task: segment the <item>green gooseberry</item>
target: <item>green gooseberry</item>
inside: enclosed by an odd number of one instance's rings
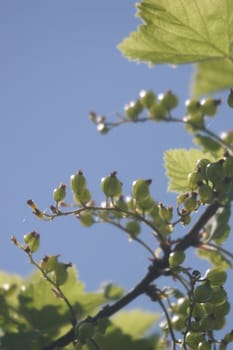
[[[141,201],[146,199],[150,196],[150,192],[149,187],[152,181],[153,180],[147,179],[149,180],[139,179],[137,180],[135,180],[132,185],[132,194],[135,199],[140,202]]]
[[[198,189],[199,186],[203,179],[203,177],[201,173],[197,171],[195,171],[188,174],[188,184],[190,188],[192,191]]]
[[[167,117],[167,109],[160,103],[155,103],[150,107],[149,112],[149,118],[156,121],[162,120]]]
[[[174,267],[176,267],[182,264],[185,259],[185,254],[183,250],[176,250],[178,251],[174,251],[170,253],[169,258],[169,266]]]
[[[222,101],[218,99],[208,98],[207,99],[203,99],[201,102],[201,110],[203,114],[210,117],[215,116],[217,111],[217,107],[221,102]]]
[[[148,108],[149,108],[155,103],[156,99],[155,94],[154,95],[153,91],[149,90],[148,91],[142,90],[139,95],[140,97],[140,101],[143,106],[143,107]]]
[[[114,197],[118,197],[121,195],[122,189],[122,185],[118,178],[117,179],[117,174],[118,173],[114,172],[109,175],[101,179],[101,188],[104,193],[106,196],[111,198]]]
[[[169,90],[164,94],[160,94],[158,97],[159,100],[161,104],[162,105],[164,106],[166,110],[170,111],[172,109],[176,108],[178,104],[179,101],[177,96]]]
[[[199,187],[198,191],[200,198],[201,203],[204,204],[211,204],[213,202],[214,198],[214,194],[213,189],[210,185],[202,183]]]
[[[129,221],[126,225],[126,230],[130,235],[132,238],[136,238],[140,233],[141,229],[140,225],[137,221],[133,220],[134,221]]]
[[[207,270],[206,273],[204,277],[206,280],[207,278],[211,285],[212,286],[219,286],[223,285],[226,281],[227,277],[227,274],[225,270],[219,267],[215,267]]]
[[[63,183],[61,183],[59,187],[54,189],[53,193],[53,197],[54,201],[59,202],[61,201],[65,198],[66,194],[66,185]]]
[[[32,253],[36,252],[39,248],[40,244],[40,234],[34,231],[33,231],[24,235],[24,241],[27,245],[31,253]]]
[[[80,195],[83,190],[85,189],[86,185],[86,180],[84,176],[82,171],[80,169],[76,174],[72,175],[70,179],[71,188],[72,190],[75,194]]]
[[[205,341],[198,343],[198,345],[197,350],[211,350],[212,347],[211,342]]]
[[[185,103],[187,114],[194,113],[198,112],[200,109],[200,102],[197,100],[192,99],[194,100],[192,100],[188,99],[190,100],[186,100]]]
[[[218,183],[218,182],[223,180],[225,176],[225,170],[223,166],[224,160],[222,159],[218,160],[220,161],[209,163],[206,168],[206,175],[207,179],[211,181],[213,184]]]
[[[194,291],[194,297],[196,302],[200,303],[204,303],[210,300],[212,296],[213,292],[213,291],[208,281],[197,286]]]

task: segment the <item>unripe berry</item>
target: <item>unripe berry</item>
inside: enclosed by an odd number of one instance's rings
[[[103,178],[102,177],[101,184],[101,188],[104,193],[106,197],[110,197],[110,198],[114,197],[118,197],[121,195],[122,189],[122,185],[118,178],[117,178],[116,174],[118,173],[114,172],[110,174],[110,175]]]
[[[203,341],[205,340],[203,334],[198,332],[191,332],[189,331],[186,336],[186,341],[187,345],[188,345],[193,349],[197,349],[198,344]]]
[[[186,100],[185,104],[187,112],[187,114],[194,113],[198,112],[200,109],[200,102],[196,100]]]
[[[210,180],[213,184],[218,183],[218,182],[223,180],[225,176],[225,170],[223,166],[224,161],[221,158],[219,161],[211,163],[208,164],[206,168],[206,175],[208,180]]]
[[[143,108],[143,106],[139,99],[136,101],[131,101],[129,104],[125,105],[124,110],[127,117],[132,120],[136,120],[141,112],[142,112]]]
[[[216,268],[208,269],[204,277],[206,280],[207,278],[211,285],[212,286],[220,286],[224,284],[227,278],[227,274],[226,271],[221,268],[217,267]]]
[[[206,179],[206,169],[207,165],[211,162],[207,159],[203,158],[201,159],[199,159],[196,163],[196,171],[200,174],[203,179]]]
[[[174,267],[176,267],[182,264],[185,258],[185,254],[184,251],[178,250],[177,251],[171,252],[169,256],[169,266]]]
[[[178,102],[178,97],[170,91],[168,91],[164,94],[160,94],[158,97],[158,98],[160,102],[165,108],[165,109],[169,111],[174,108],[177,107],[179,100]]]
[[[167,117],[167,111],[163,105],[161,104],[155,103],[149,110],[149,118],[156,121],[162,120]]]
[[[207,184],[201,184],[198,190],[199,196],[200,196],[200,200],[202,204],[209,204],[213,203],[214,199],[214,193],[212,187]]]
[[[54,256],[48,256],[46,255],[40,262],[40,267],[48,273],[55,270],[55,267],[58,261],[58,255]]]
[[[149,187],[152,181],[150,179],[146,180],[142,179],[137,179],[139,180],[135,180],[132,185],[132,194],[135,199],[140,202],[141,201],[146,199],[150,196],[150,192]]]
[[[202,111],[204,115],[210,116],[214,116],[215,115],[217,111],[217,107],[221,102],[221,100],[217,99],[210,98],[206,99],[203,99],[201,102],[201,111]]]
[[[81,224],[85,227],[90,227],[95,222],[93,216],[90,212],[84,212],[80,213],[78,217],[80,221]]]
[[[141,103],[145,108],[149,108],[154,104],[156,99],[155,95],[152,91],[148,90],[149,91],[142,90],[139,95],[140,95],[140,99]]]
[[[212,288],[210,286],[208,282],[201,284],[195,288],[194,293],[195,301],[200,303],[204,303],[210,300],[212,296],[213,292]]]
[[[135,238],[140,234],[141,228],[138,222],[136,221],[131,221],[126,224],[126,229],[128,233],[129,233],[132,238]]]
[[[72,175],[70,181],[72,190],[75,194],[80,195],[83,190],[85,189],[86,185],[86,180],[81,170],[79,170],[76,174]]]
[[[185,119],[185,120],[187,123],[187,125],[188,131],[195,132],[199,130],[203,130],[205,128],[205,124],[203,115],[200,113],[197,113],[193,114],[189,114]]]
[[[173,212],[173,208],[171,207],[166,207],[161,203],[160,202],[158,206],[159,210],[159,214],[162,219],[166,222],[170,222],[172,219]]]
[[[197,207],[198,204],[196,196],[192,196],[187,198],[184,200],[184,208],[189,212],[190,212],[194,211]]]
[[[34,231],[29,233],[28,233],[24,235],[24,241],[29,249],[31,253],[32,253],[36,252],[39,248],[40,244],[40,235]]]
[[[61,183],[59,187],[55,189],[54,188],[53,197],[56,202],[60,202],[61,201],[65,198],[66,194],[66,185],[63,183]]]
[[[196,171],[189,173],[188,176],[188,184],[190,188],[192,191],[197,189],[200,185],[201,181],[202,183],[203,178],[200,172]]]
[[[211,342],[203,341],[204,342],[200,342],[198,345],[198,346],[197,350],[211,350],[212,347]]]

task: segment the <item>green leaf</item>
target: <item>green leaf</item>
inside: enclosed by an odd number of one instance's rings
[[[206,249],[201,248],[197,249],[197,254],[200,258],[207,259],[215,266],[218,267],[225,269],[232,268],[232,264],[230,260],[225,257],[221,251],[217,251],[216,249],[212,249],[211,246],[209,249],[205,248]]]
[[[206,240],[206,241],[213,240],[214,240],[216,244],[220,245],[221,244],[226,240],[229,235],[230,231],[230,227],[228,223],[230,218],[231,210],[230,212],[230,207],[229,205],[222,208],[218,209],[217,213],[209,220],[205,230],[207,235]]]
[[[202,147],[204,153],[205,152],[209,152],[213,157],[214,158],[219,159],[222,154],[222,148],[220,144],[212,139],[211,137],[200,135],[202,134],[196,134],[193,141],[198,145]]]
[[[115,316],[113,317],[112,322],[117,326],[122,329],[123,333],[131,335],[131,336],[136,339],[142,337],[145,333],[145,332],[149,330],[154,323],[159,319],[159,315],[155,313],[143,311],[144,310],[135,309],[137,310],[127,311],[122,311]]]
[[[201,158],[208,158],[205,153],[197,149],[192,149],[188,150],[184,149],[174,149],[168,150],[164,153],[165,166],[166,170],[166,174],[169,178],[168,190],[175,192],[185,192],[189,190],[188,181],[187,177],[189,173],[193,171],[195,167],[196,161]]]
[[[231,60],[233,59],[233,0],[214,0],[210,2],[209,0],[194,0],[186,2],[182,0],[145,0],[137,5],[138,9],[138,16],[143,20],[144,24],[138,27],[138,31],[131,33],[129,37],[123,40],[119,47],[123,54],[130,59],[142,61],[153,64],[164,63],[171,63],[176,64],[196,62],[211,59],[225,58]]]
[[[193,79],[192,94],[195,98],[205,94],[215,92],[221,90],[227,89],[233,87],[233,62],[225,59],[215,59],[202,62],[197,65],[197,68]]]
[[[123,349],[132,350],[148,350],[161,349],[157,347],[158,337],[155,335],[138,339],[133,339],[130,335],[125,333],[120,327],[118,327],[112,323],[107,329],[105,335],[99,334],[96,336],[96,340],[101,350],[110,350],[108,349],[115,350]],[[133,328],[139,320],[137,318],[134,323]]]

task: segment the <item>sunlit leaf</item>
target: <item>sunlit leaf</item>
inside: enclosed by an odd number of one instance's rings
[[[166,173],[169,179],[168,190],[175,192],[185,192],[189,190],[188,182],[187,177],[190,172],[194,171],[195,165],[197,160],[201,158],[206,158],[206,155],[201,151],[197,149],[192,149],[188,150],[184,149],[171,149],[173,150],[168,150],[164,153],[164,157]]]
[[[214,60],[202,62],[197,65],[196,71],[193,78],[192,94],[195,98],[200,96],[208,93],[212,93],[221,90],[227,89],[233,87],[233,62],[225,59],[216,59]]]
[[[223,58],[232,59],[233,55],[232,51],[233,33],[233,0],[215,0],[211,1],[211,7],[209,0],[194,0],[187,2],[180,0],[145,0],[138,4],[138,15],[143,21],[136,32],[131,33],[119,46],[122,53],[130,59],[144,61],[155,64],[162,63],[171,63],[175,64],[195,62],[211,59]]]
[[[142,310],[138,310],[126,311],[122,311],[115,316],[112,321],[116,326],[120,327],[125,334],[129,334],[130,335],[134,338],[139,338],[145,334],[145,332],[149,330],[152,326],[158,319],[159,315],[151,312],[147,312]],[[137,320],[137,322],[134,321]]]

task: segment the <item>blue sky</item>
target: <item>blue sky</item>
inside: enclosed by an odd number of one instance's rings
[[[150,68],[146,65],[130,62],[122,56],[116,47],[121,40],[137,27],[139,21],[135,16],[134,1],[66,1],[57,0],[43,1],[10,0],[0,3],[0,93],[1,187],[1,237],[0,268],[9,272],[27,275],[32,269],[23,253],[11,244],[9,237],[13,233],[20,241],[26,232],[35,230],[41,234],[41,246],[37,259],[46,254],[61,254],[61,260],[73,262],[89,289],[96,289],[103,280],[112,280],[129,289],[143,275],[148,264],[148,254],[134,243],[129,243],[126,237],[115,229],[104,225],[95,226],[90,229],[83,228],[74,217],[61,218],[51,223],[38,221],[31,213],[25,201],[31,197],[44,210],[52,204],[52,191],[61,182],[69,183],[70,175],[81,168],[97,203],[104,199],[100,189],[100,179],[115,169],[124,185],[124,192],[129,194],[132,180],[142,177],[153,179],[152,187],[156,198],[166,204],[175,204],[175,196],[167,193],[167,180],[164,174],[163,153],[167,148],[192,147],[191,137],[185,133],[181,126],[150,123],[142,125],[123,126],[104,136],[98,134],[88,118],[89,110],[112,117],[117,112],[122,112],[125,104],[137,97],[141,89],[152,89],[157,93],[172,89],[177,93],[182,103],[189,95],[189,89],[193,67],[189,65],[176,68],[161,66]],[[228,114],[224,114],[210,124],[212,129],[222,131],[233,126]],[[175,116],[181,116],[181,108],[175,112]]]

